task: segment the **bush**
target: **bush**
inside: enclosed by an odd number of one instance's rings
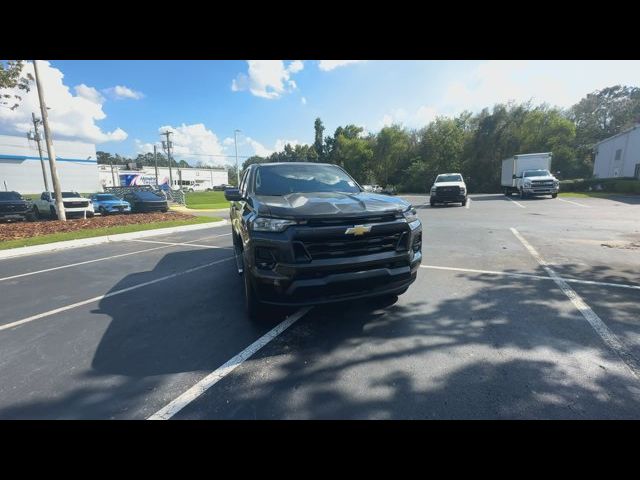
[[[632,178],[593,178],[589,179],[585,179],[565,180],[560,182],[560,191],[573,192],[596,191],[615,193],[627,193],[640,194],[640,180]]]

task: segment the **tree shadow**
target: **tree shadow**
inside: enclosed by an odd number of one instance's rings
[[[308,317],[255,355],[249,364],[238,370],[183,413],[179,418],[346,419],[392,418],[397,419],[513,419],[640,418],[640,386],[581,316],[569,306],[566,297],[550,281],[477,275],[472,278],[458,275],[475,285],[473,293],[446,298],[435,304],[412,295],[410,302],[400,302],[385,309],[367,302],[354,302],[347,306],[328,306],[315,309]]]
[[[178,415],[184,418],[587,418],[640,418],[639,389],[619,367],[619,362],[551,281],[483,274],[472,275],[456,274],[450,292],[431,295],[417,291],[421,287],[437,293],[435,274],[423,273],[427,280],[413,285],[404,301],[370,300],[317,307]],[[87,370],[70,374],[69,389],[49,397],[27,400],[0,410],[0,418],[78,418],[147,417],[257,339],[283,318],[262,324],[251,323],[244,313],[242,284],[231,260],[122,295],[106,296],[90,314],[106,316],[110,320]],[[178,271],[228,257],[228,252],[204,249],[167,253],[154,268],[171,265]],[[139,283],[137,272],[122,279],[111,292]],[[617,277],[603,266],[592,274],[609,280]],[[564,265],[565,273],[578,267]]]

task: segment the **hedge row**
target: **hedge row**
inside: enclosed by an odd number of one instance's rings
[[[586,179],[564,180],[560,182],[560,191],[573,191],[577,192],[586,191],[597,191],[617,193],[633,193],[640,194],[640,180],[632,178],[618,178],[600,179],[597,178],[593,179]]]

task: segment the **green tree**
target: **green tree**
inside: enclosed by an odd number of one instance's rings
[[[410,139],[408,132],[398,125],[391,125],[393,126],[383,128],[377,135],[374,149],[374,153],[372,165],[372,170],[378,183],[385,186],[390,184],[390,180],[398,170],[401,164],[402,160],[406,158],[409,151]]]
[[[10,90],[17,89],[26,93],[30,92],[31,83],[34,79],[30,73],[25,76],[21,76],[24,64],[24,60],[9,60],[5,61],[0,61],[0,106],[9,106],[10,110],[15,110],[18,106],[23,97],[15,93],[3,93],[2,90]]]
[[[318,116],[314,123],[315,138],[314,145],[314,149],[317,155],[318,161],[323,161],[324,157],[324,150],[323,133],[325,129],[323,125],[322,121]]]

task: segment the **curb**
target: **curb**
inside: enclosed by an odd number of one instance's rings
[[[101,244],[128,240],[166,234],[199,230],[221,226],[229,224],[228,220],[175,227],[162,228],[137,232],[119,234],[56,242],[48,244],[21,247],[5,250],[0,250],[0,260],[46,252]]]

